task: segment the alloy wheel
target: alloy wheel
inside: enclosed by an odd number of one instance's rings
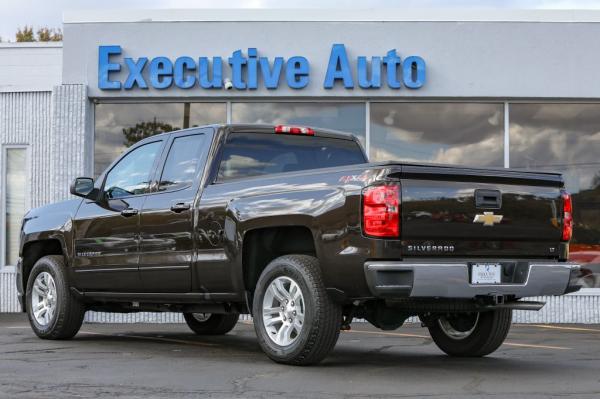
[[[48,326],[51,322],[56,311],[57,303],[57,291],[54,279],[48,272],[41,272],[36,278],[32,288],[31,305],[31,309],[34,318],[37,323],[42,326]]]
[[[276,344],[283,347],[293,344],[300,335],[304,324],[304,317],[305,311],[304,298],[300,286],[292,279],[286,276],[282,276],[274,279],[268,287],[264,296],[263,303],[263,325],[270,339]]]

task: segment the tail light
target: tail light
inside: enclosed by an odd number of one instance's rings
[[[563,190],[561,193],[563,204],[563,213],[562,236],[562,241],[570,241],[572,237],[573,229],[573,213],[572,200],[571,196],[568,192]]]
[[[305,135],[314,136],[314,130],[310,128],[306,127],[293,126],[283,125],[278,125],[274,127],[275,133],[284,134],[290,134]]]
[[[365,235],[376,237],[382,237],[386,238],[399,237],[400,233],[400,185],[395,184],[389,185],[371,186],[363,189],[363,231]]]

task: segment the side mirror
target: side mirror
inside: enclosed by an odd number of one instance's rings
[[[70,187],[70,193],[76,196],[86,198],[93,191],[94,187],[94,181],[92,178],[84,177],[77,177],[73,182]]]

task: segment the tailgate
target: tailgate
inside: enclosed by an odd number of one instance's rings
[[[558,258],[561,235],[562,200],[561,196],[562,178],[560,174],[523,172],[507,170],[454,168],[456,167],[403,165],[401,174],[402,202],[401,236],[403,256],[476,256],[485,257]]]

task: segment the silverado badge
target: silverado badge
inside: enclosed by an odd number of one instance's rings
[[[485,212],[482,214],[476,214],[473,223],[483,223],[484,226],[492,226],[496,223],[500,223],[503,219],[503,215],[496,215],[495,216],[493,212]]]

